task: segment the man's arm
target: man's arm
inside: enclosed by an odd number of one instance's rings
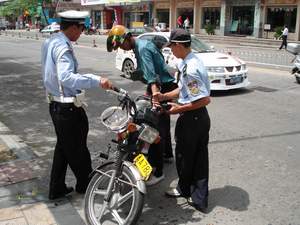
[[[179,88],[174,89],[173,91],[167,92],[163,94],[159,92],[153,93],[153,97],[155,97],[159,100],[157,101],[164,101],[176,99],[179,97]]]
[[[61,81],[62,85],[70,88],[79,89],[85,89],[95,87],[101,87],[107,89],[111,88],[112,84],[111,83],[108,79],[92,74],[84,74],[74,73],[74,67],[75,67],[72,55],[69,51],[67,51],[58,59],[57,66],[57,70],[58,76]]]
[[[200,99],[187,104],[181,105],[174,103],[167,103],[170,104],[172,106],[170,110],[167,112],[170,114],[176,114],[180,113],[197,109],[205,106],[209,104],[210,102],[210,97],[208,96]]]

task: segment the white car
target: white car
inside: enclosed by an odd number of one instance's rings
[[[60,30],[60,25],[58,23],[54,22],[52,24],[48,25],[41,30],[40,32],[43,33],[52,33],[56,32]]]
[[[207,70],[208,74],[211,84],[211,90],[227,90],[247,87],[250,84],[248,80],[248,70],[244,61],[230,55],[218,52],[213,49],[214,48],[209,47],[199,39],[192,35],[192,41],[191,45],[192,49],[196,54],[203,62]],[[121,49],[118,49],[116,57],[116,68],[122,71],[125,77],[131,78],[132,72],[136,70],[137,66],[135,55],[133,51],[125,51]],[[146,39],[148,40],[159,39],[160,44],[167,43],[170,36],[170,32],[153,32],[141,34],[136,38],[140,39]],[[176,65],[180,59],[177,59],[172,53],[171,49],[165,46],[162,50],[166,63],[171,67],[175,68]]]

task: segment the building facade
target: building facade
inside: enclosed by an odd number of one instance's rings
[[[216,35],[230,35],[251,36],[259,38],[271,38],[277,29],[281,28],[285,25],[287,25],[289,29],[289,39],[294,40],[300,40],[300,0],[155,0],[154,3],[153,17],[159,20],[165,20],[171,29],[177,26],[176,21],[179,16],[182,16],[184,21],[185,17],[189,17],[191,30],[193,33],[206,34],[205,26],[212,26]],[[166,14],[169,13],[169,18],[166,20]]]
[[[187,17],[190,22],[189,28],[192,33],[202,34],[206,34],[208,27],[212,28],[215,35],[226,36],[234,35],[241,36],[250,36],[258,38],[273,38],[275,32],[280,29],[286,24],[289,29],[289,40],[300,40],[300,0],[151,0],[153,1],[142,0],[138,2],[125,2],[109,4],[102,4],[85,6],[80,4],[80,0],[74,0],[60,3],[59,11],[69,9],[90,10],[93,25],[103,29],[110,29],[113,24],[122,24],[128,27],[148,24],[152,26],[157,23],[165,24],[167,28],[172,29],[178,26],[177,19],[180,15],[184,21]]]

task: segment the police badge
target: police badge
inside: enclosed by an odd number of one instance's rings
[[[198,95],[200,90],[199,87],[197,80],[194,80],[190,82],[189,81],[188,86],[189,90],[192,95]]]

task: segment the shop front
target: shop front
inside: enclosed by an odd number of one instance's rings
[[[176,3],[176,18],[180,17],[181,15],[181,19],[183,23],[182,27],[184,27],[184,21],[188,20],[188,27],[189,29],[193,29],[194,25],[194,2],[192,1],[188,1],[178,0]],[[176,25],[179,26],[179,24]]]
[[[123,23],[126,27],[131,28],[137,27],[138,26],[151,25],[152,23],[152,2],[142,2],[140,3],[133,3],[129,5],[123,6],[123,11],[124,15],[123,18]]]
[[[200,19],[199,23],[200,25],[201,33],[205,33],[218,34],[220,33],[221,19],[221,8],[222,10],[221,4],[221,0],[203,0],[202,2],[201,0],[200,11],[200,15],[199,19]]]
[[[265,3],[265,24],[269,25],[269,30],[270,36],[273,36],[281,30],[283,29],[284,25],[287,25],[289,32],[288,38],[291,39],[295,40],[299,40],[300,18],[300,0],[266,0]],[[266,33],[264,33],[264,36],[266,36]]]
[[[259,0],[238,0],[240,1],[232,0],[227,0],[226,3],[226,10],[227,18],[226,25],[225,34],[229,35],[248,36],[254,36],[254,32],[255,20],[260,18],[255,18],[255,14],[259,14],[259,12],[255,12],[256,8],[256,4],[257,4]]]
[[[169,26],[170,20],[170,2],[168,1],[156,1],[154,5],[153,14],[154,22],[153,20],[154,25],[161,23],[165,24],[167,28]]]

